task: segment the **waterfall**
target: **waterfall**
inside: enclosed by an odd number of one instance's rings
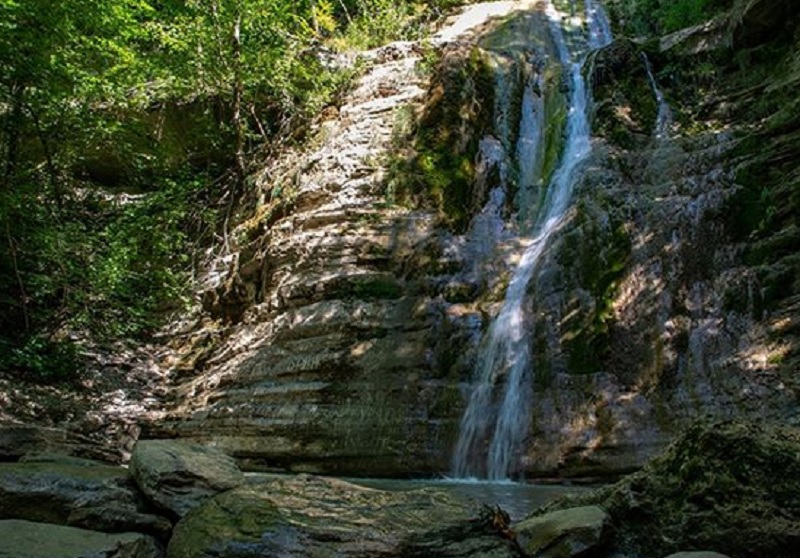
[[[565,145],[557,168],[550,180],[543,203],[532,229],[526,248],[510,281],[501,310],[489,328],[474,374],[475,383],[462,420],[460,434],[453,461],[453,474],[457,477],[485,477],[492,480],[503,480],[509,477],[527,432],[534,395],[531,376],[531,360],[530,347],[533,324],[529,322],[523,307],[526,291],[540,259],[554,234],[560,227],[571,200],[576,171],[590,152],[590,130],[587,114],[588,97],[581,69],[584,50],[600,47],[610,41],[607,18],[600,5],[591,0],[586,0],[586,6],[589,34],[570,49],[562,25],[562,16],[548,0],[547,7],[550,33],[557,57],[569,86],[567,119],[565,127]],[[520,123],[520,144],[516,155],[526,159],[518,162],[521,179],[532,181],[539,177],[528,176],[538,167],[529,157],[537,157],[538,147],[530,145],[530,141],[539,141],[539,132],[528,127],[540,125],[523,98],[523,112]]]
[[[656,138],[661,138],[665,137],[671,124],[672,126],[673,117],[671,109],[658,85],[652,70],[652,67],[647,56],[643,53],[642,55],[650,85],[657,103],[657,115],[655,127],[655,134]]]
[[[600,4],[594,0],[585,0],[585,5],[586,19],[589,32],[588,45],[591,50],[594,50],[610,43],[612,39],[612,35],[609,20],[604,10]]]

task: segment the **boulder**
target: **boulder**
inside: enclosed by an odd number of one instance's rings
[[[65,430],[31,425],[13,424],[0,424],[0,461],[15,461],[28,454],[39,452],[59,450],[64,451],[68,449],[68,435]]]
[[[107,534],[70,527],[17,520],[0,520],[0,558],[161,558],[162,551],[154,539],[146,535],[135,533]]]
[[[615,531],[614,544],[624,555],[665,556],[691,548],[710,549],[733,556],[740,556],[745,548],[748,556],[769,556],[773,558],[794,558],[800,544],[800,429],[764,424],[724,422],[694,425],[661,456],[655,459],[640,471],[611,486],[570,500],[549,505],[548,509],[592,504],[602,506],[610,515]]]
[[[587,555],[590,551],[601,549],[609,541],[610,527],[610,518],[604,510],[596,506],[587,506],[561,510],[526,519],[515,527],[518,542],[527,555],[539,558],[569,558]]]
[[[238,488],[218,495],[192,511],[176,525],[167,553],[168,558],[241,558],[257,556],[349,557],[364,556],[419,556],[508,558],[520,556],[511,542],[482,522],[474,520],[469,507],[440,492],[432,490],[389,492],[362,487],[339,480],[302,475],[297,477],[273,479],[267,482]]]
[[[138,442],[134,448],[130,465],[130,471],[138,485],[147,498],[160,508],[165,510],[177,517],[183,517],[189,511],[218,493],[238,487],[245,482],[245,478],[233,459],[216,449],[181,441],[169,440],[147,440]]]
[[[160,540],[168,540],[172,529],[172,523],[163,517],[122,508],[106,506],[75,508],[66,520],[69,526],[111,533],[136,532],[150,534]]]
[[[71,513],[79,508],[107,507],[134,512],[138,510],[140,501],[126,471],[122,468],[104,465],[86,460],[65,463],[53,461],[48,462],[0,463],[0,519],[19,519],[47,523],[66,524]]]

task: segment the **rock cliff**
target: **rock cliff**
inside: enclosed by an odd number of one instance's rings
[[[261,196],[207,272],[198,321],[172,342],[173,407],[144,431],[150,437],[183,437],[217,445],[249,469],[389,476],[447,473],[484,333],[497,312],[511,273],[524,249],[524,227],[540,206],[546,179],[525,190],[517,187],[524,169],[509,157],[524,148],[525,91],[530,88],[542,119],[542,156],[531,164],[542,178],[552,173],[560,152],[564,118],[563,75],[547,61],[552,45],[541,25],[544,14],[536,1],[469,6],[463,17],[428,43],[396,43],[364,55],[368,68],[339,105],[324,112],[305,147],[287,151],[254,178]],[[588,476],[614,474],[637,468],[697,417],[791,417],[796,411],[794,386],[785,366],[794,357],[795,291],[780,293],[797,269],[791,258],[757,259],[759,242],[792,246],[791,211],[754,236],[736,226],[746,217],[754,170],[791,157],[791,117],[762,132],[774,146],[771,157],[754,157],[753,121],[745,119],[754,95],[733,102],[735,75],[767,67],[759,59],[714,82],[706,104],[687,106],[706,89],[702,68],[694,65],[699,33],[713,36],[708,56],[727,57],[733,45],[770,46],[791,63],[795,46],[766,33],[776,18],[754,18],[755,3],[742,3],[714,25],[654,44],[620,39],[589,57],[583,70],[594,91],[592,153],[581,167],[572,204],[527,289],[524,312],[534,327],[530,373],[534,402],[528,433],[514,473],[529,476]],[[788,91],[777,74],[770,74],[775,91]],[[485,22],[479,13],[506,16]]]

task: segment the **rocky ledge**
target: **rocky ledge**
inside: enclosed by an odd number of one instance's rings
[[[693,426],[661,455],[639,471],[614,484],[587,495],[554,503],[539,511],[539,515],[576,506],[600,506],[608,515],[609,526],[615,534],[608,550],[610,556],[663,556],[683,550],[693,550],[695,558],[715,556],[697,552],[711,550],[735,557],[768,556],[789,558],[795,556],[800,545],[800,431],[792,428],[730,422]]]
[[[790,428],[733,423],[694,426],[665,452],[640,471],[615,484],[583,495],[552,502],[514,525],[502,508],[468,504],[439,490],[383,491],[313,475],[244,477],[226,454],[180,441],[142,441],[134,451],[135,466],[131,471],[77,458],[27,455],[22,462],[0,464],[0,558],[249,558],[258,557],[548,558],[707,558],[794,557],[800,541],[800,431]]]
[[[434,490],[390,492],[362,487],[340,480],[309,476],[268,476],[246,479],[230,457],[214,449],[174,440],[140,441],[134,449],[131,470],[88,460],[56,454],[26,454],[17,462],[0,464],[0,558],[251,558],[255,556],[306,557],[428,556],[513,558],[521,556],[508,528],[508,516],[500,510],[479,509]]]

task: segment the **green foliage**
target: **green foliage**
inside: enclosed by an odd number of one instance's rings
[[[439,18],[449,9],[466,2],[462,0],[437,0],[425,2],[410,0],[343,0],[337,3],[343,9],[341,13],[336,12],[340,19],[346,19],[347,25],[340,28],[333,38],[332,44],[338,49],[363,49],[376,47],[394,40],[411,40],[421,38],[431,22]]]
[[[34,188],[21,189],[2,199],[0,205],[6,209],[3,221],[16,223],[13,232],[9,226],[7,242],[15,249],[12,255],[4,251],[0,260],[0,279],[4,293],[11,294],[0,314],[5,331],[13,331],[13,324],[28,324],[8,337],[15,346],[26,345],[26,330],[49,336],[61,328],[84,330],[99,339],[142,335],[157,325],[164,311],[182,308],[188,300],[190,255],[201,231],[213,223],[213,212],[193,205],[201,182],[196,179],[164,180],[164,185],[155,192],[122,202],[97,193],[90,193],[81,199],[70,198],[59,207],[46,202]]]
[[[472,215],[483,203],[482,197],[487,192],[476,192],[474,163],[481,131],[491,124],[494,88],[492,73],[479,51],[475,49],[466,56],[454,56],[441,61],[440,71],[431,96],[416,129],[396,138],[397,155],[389,164],[390,169],[387,187],[390,201],[412,206],[420,204],[437,208],[446,224],[455,230],[464,230]]]
[[[625,34],[631,36],[658,35],[669,33],[704,22],[716,16],[732,5],[733,0],[611,0],[608,7],[617,21],[621,22]]]
[[[43,336],[31,336],[20,346],[14,346],[4,339],[0,339],[0,368],[13,370],[23,378],[40,383],[53,383],[73,380],[78,372],[80,359],[76,345],[68,341],[59,341]]]
[[[349,46],[374,46],[389,40],[410,37],[457,0],[422,2],[373,0],[0,0],[0,327],[0,371],[11,371],[22,377],[47,381],[64,379],[79,368],[78,350],[68,339],[116,340],[147,335],[165,316],[188,302],[194,253],[220,226],[216,208],[245,195],[243,155],[268,142],[299,136],[305,122],[349,83],[353,73],[326,66],[319,50],[324,42],[344,41]],[[222,179],[234,166],[238,180]]]
[[[75,324],[100,334],[116,337],[141,335],[157,325],[163,312],[183,308],[189,302],[190,286],[189,276],[193,244],[201,238],[197,233],[214,222],[213,211],[192,208],[192,195],[202,186],[197,178],[177,180],[166,180],[164,186],[152,194],[120,206],[108,208],[103,226],[94,231],[82,257],[87,264],[81,290],[76,290],[74,302],[75,306],[70,313]],[[196,232],[193,239],[186,231]]]

